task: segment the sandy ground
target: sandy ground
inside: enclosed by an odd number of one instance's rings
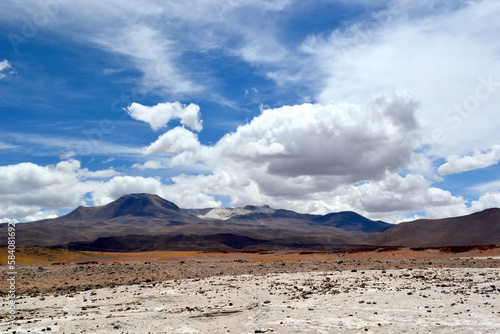
[[[18,309],[24,318],[15,325],[0,325],[0,331],[7,333],[189,333],[359,333],[500,333],[500,320],[499,269],[430,268],[418,269],[287,273],[281,274],[226,276],[168,281],[156,284],[147,284],[98,289],[66,295],[34,297],[19,297]]]
[[[18,321],[7,325],[5,317],[1,319],[0,332],[7,333],[307,333],[500,333],[500,260],[498,247],[487,251],[475,251],[453,254],[430,250],[416,252],[407,250],[336,253],[286,252],[236,253],[162,252],[115,254],[72,254],[49,251],[38,258],[26,252],[30,263],[17,265],[17,301]],[[0,289],[2,309],[7,309],[6,266],[2,266]]]

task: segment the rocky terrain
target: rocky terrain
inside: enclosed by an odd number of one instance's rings
[[[1,323],[0,331],[7,333],[266,333],[429,333],[499,333],[500,327],[500,247],[493,246],[435,249],[393,249],[354,250],[342,252],[187,252],[109,253],[72,252],[38,248],[22,249],[26,257],[20,256],[20,262],[33,261],[28,265],[19,263],[17,270],[17,302],[18,320],[13,324]],[[1,271],[2,308],[7,304],[6,270]]]
[[[225,275],[214,277],[170,280],[63,294],[54,293],[19,297],[18,308],[21,319],[14,325],[1,325],[0,329],[6,333],[40,333],[45,332],[68,333],[333,333],[358,333],[362,332],[381,333],[498,333],[500,326],[498,320],[500,316],[499,272],[498,268],[444,268],[381,270],[351,270],[261,274],[257,275]]]

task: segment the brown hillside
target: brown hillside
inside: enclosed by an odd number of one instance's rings
[[[399,224],[380,234],[370,238],[365,242],[375,245],[415,247],[435,247],[490,244],[500,244],[500,209],[493,208],[465,216],[431,220],[423,219]]]

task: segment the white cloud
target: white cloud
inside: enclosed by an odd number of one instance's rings
[[[497,115],[500,98],[500,44],[497,37],[500,32],[500,21],[496,19],[500,14],[500,2],[490,0],[463,2],[453,5],[431,0],[422,2],[393,2],[380,18],[355,23],[346,29],[337,29],[326,38],[321,35],[310,36],[301,49],[312,57],[309,70],[317,84],[317,98],[320,103],[331,101],[362,102],[381,91],[409,91],[423,103],[415,117],[423,123],[422,145],[429,145],[428,154],[446,157],[455,154],[463,155],[477,147],[491,146],[497,142],[500,119]]]
[[[381,96],[374,99],[365,107],[346,104],[307,104],[263,110],[262,114],[252,120],[249,124],[239,127],[236,132],[228,134],[212,147],[203,151],[204,159],[214,164],[241,163],[249,168],[253,167],[264,168],[271,175],[292,177],[309,176],[329,176],[336,179],[331,187],[338,185],[381,177],[388,170],[393,171],[406,165],[416,146],[415,142],[418,137],[418,125],[413,116],[419,104],[407,96],[399,96],[387,97]]]
[[[221,205],[219,201],[215,201],[213,197],[204,191],[199,189],[191,189],[183,188],[179,191],[181,188],[175,185],[164,185],[160,179],[151,177],[147,178],[143,177],[121,176],[117,176],[105,182],[99,183],[94,189],[92,193],[92,199],[96,205],[104,205],[116,199],[125,194],[136,193],[147,193],[156,194],[182,207],[189,208],[215,207]]]
[[[115,176],[122,174],[116,171],[112,168],[106,169],[107,170],[90,171],[86,168],[85,168],[78,170],[78,176],[82,179],[106,179]]]
[[[289,55],[288,51],[275,40],[271,37],[263,37],[266,35],[258,37],[259,36],[253,36],[246,42],[242,48],[235,51],[234,53],[241,57],[245,61],[252,64],[274,64],[284,59]]]
[[[465,203],[461,203],[458,201],[447,206],[441,207],[436,207],[432,206],[426,209],[425,214],[426,212],[425,218],[435,219],[442,218],[466,215],[484,210],[490,208],[496,207],[500,207],[500,192],[489,192],[483,195],[482,195],[476,200],[470,202],[470,205],[467,206]]]
[[[474,212],[481,211],[489,208],[493,208],[495,207],[500,208],[500,192],[489,192],[479,197],[481,198],[476,201],[472,201],[471,204],[471,211]]]
[[[156,141],[143,150],[145,154],[174,154],[184,152],[192,152],[198,150],[201,146],[196,135],[192,132],[188,130],[183,127],[177,127],[161,135]]]
[[[500,145],[495,145],[487,152],[482,152],[476,151],[471,155],[460,157],[456,155],[449,156],[446,163],[445,163],[438,168],[438,172],[442,175],[446,175],[465,172],[476,169],[483,168],[493,165],[497,164],[500,160]]]
[[[387,97],[381,96],[374,99],[364,108],[349,104],[307,104],[264,110],[249,123],[226,135],[213,146],[204,146],[193,140],[193,145],[188,145],[189,151],[173,150],[168,154],[177,153],[170,162],[173,166],[176,158],[188,154],[192,161],[200,161],[209,167],[213,173],[200,175],[181,175],[171,178],[172,184],[167,187],[176,194],[204,192],[210,194],[231,196],[231,206],[241,206],[249,204],[270,204],[275,207],[313,213],[325,213],[334,211],[353,210],[374,219],[388,218],[392,223],[402,220],[410,212],[424,212],[427,218],[439,218],[470,213],[479,206],[468,206],[466,199],[434,186],[423,175],[413,174],[402,176],[397,173],[402,169],[432,175],[432,165],[428,157],[422,153],[414,154],[419,136],[419,125],[413,116],[418,108],[418,103],[407,95]],[[173,139],[164,143],[190,142],[186,139],[195,134],[184,129]],[[164,141],[158,139],[157,146]]]
[[[0,166],[0,217],[15,217],[23,221],[27,221],[48,218],[54,218],[57,209],[70,208],[83,204],[83,198],[85,194],[90,192],[100,183],[92,179],[116,177],[117,173],[113,170],[90,171],[85,168],[81,168],[80,162],[74,159],[69,159],[54,165],[41,166],[31,163],[22,163],[14,165]]]
[[[201,161],[212,170],[212,174],[194,175],[181,175],[171,178],[173,184],[168,186],[176,194],[203,192],[211,194],[231,196],[231,206],[240,206],[248,204],[270,204],[303,212],[324,213],[334,211],[353,210],[377,219],[399,212],[416,211],[434,207],[448,211],[466,209],[464,198],[452,196],[448,191],[433,187],[422,175],[401,176],[396,172],[410,163],[421,169],[428,168],[429,161],[421,157],[415,158],[413,153],[419,133],[419,125],[413,116],[419,105],[407,95],[389,97],[380,95],[364,107],[348,104],[305,104],[264,110],[249,123],[226,135],[213,146],[202,146],[192,132],[182,128],[177,128],[162,135],[154,144],[156,148],[155,153],[175,154],[170,165],[175,165],[175,159],[188,154],[192,161]],[[439,216],[437,211],[430,214]]]
[[[80,163],[73,160],[73,162],[62,162],[55,166],[41,166],[31,163],[23,163],[15,165],[0,166],[0,217],[16,217],[23,220],[38,213],[42,209],[54,210],[62,208],[74,207],[80,203],[80,198],[91,189],[89,185],[81,184],[77,173],[74,168]]]
[[[211,207],[222,205],[203,189],[194,189],[182,188],[177,185],[163,183],[161,179],[150,177],[120,176],[112,169],[92,171],[80,167],[80,162],[72,159],[66,161],[62,161],[55,165],[42,166],[31,163],[22,163],[14,165],[0,166],[0,222],[7,222],[11,219],[16,219],[23,222],[56,217],[57,210],[73,208],[79,205],[86,205],[85,199],[89,193],[95,205],[104,205],[116,199],[125,194],[142,192],[156,194],[181,206],[190,208],[197,207]]]
[[[49,136],[26,133],[15,133],[3,132],[2,135],[11,139],[16,142],[24,145],[24,147],[29,147],[30,151],[50,155],[57,155],[61,159],[67,159],[77,155],[83,156],[92,155],[108,155],[112,152],[118,155],[130,156],[142,154],[140,148],[131,147],[113,143],[104,140],[106,136],[114,131],[114,128],[104,130],[94,128],[86,134],[87,138],[81,138]],[[66,152],[62,154],[59,152]]]
[[[105,182],[100,183],[93,189],[92,196],[95,205],[104,205],[116,199],[125,194],[134,193],[147,193],[156,194],[161,193],[162,185],[161,180],[155,178],[151,178],[127,176],[117,176]]]
[[[41,210],[35,213],[36,214],[26,216],[23,220],[23,222],[29,222],[36,221],[44,219],[51,219],[56,218],[59,216],[56,214],[56,210]]]
[[[18,219],[6,218],[0,218],[0,224],[7,223],[15,223],[13,224],[19,223],[19,220]]]
[[[409,163],[404,170],[409,172],[409,173],[422,175],[427,179],[435,181],[443,181],[442,177],[438,176],[432,160],[428,155],[423,152],[414,152],[411,158]]]
[[[320,183],[319,178],[304,177],[291,179],[272,176],[263,172],[243,170],[236,171],[230,168],[218,168],[210,175],[183,175],[171,178],[175,183],[169,187],[176,193],[182,194],[186,191],[202,190],[208,193],[231,196],[231,206],[241,206],[249,204],[263,205],[268,204],[276,208],[284,208],[300,212],[321,214],[340,211],[354,211],[373,219],[380,219],[389,218],[393,222],[398,222],[407,212],[424,211],[429,218],[441,218],[450,215],[458,215],[470,212],[463,198],[454,196],[450,192],[434,187],[420,175],[408,175],[403,177],[395,173],[387,173],[381,180],[341,186],[334,188],[329,186],[330,177]],[[400,214],[396,219],[390,217]]]
[[[164,165],[162,162],[153,160],[149,160],[143,164],[137,163],[132,166],[134,168],[141,169],[139,170],[154,169],[161,169],[168,168],[168,166]]]
[[[457,208],[464,211],[466,208],[464,198],[453,196],[450,192],[431,186],[429,182],[421,175],[408,175],[404,177],[394,173],[387,175],[382,181],[370,182],[357,186],[350,186],[344,196],[344,201],[347,199],[356,210],[375,218],[380,218],[400,213],[418,211],[426,211],[426,216],[430,218],[444,217]]]
[[[145,154],[165,154],[169,156],[169,166],[185,166],[199,162],[214,171],[218,171],[227,180],[244,180],[245,185],[228,185],[226,190],[232,188],[242,192],[255,191],[267,196],[295,196],[303,199],[303,194],[330,191],[340,186],[366,180],[380,179],[389,171],[395,171],[403,167],[410,161],[419,132],[418,125],[413,116],[419,104],[409,96],[376,97],[365,107],[346,104],[305,104],[265,110],[248,124],[241,126],[233,133],[229,133],[212,146],[201,145],[194,133],[182,127],[175,128],[160,136],[157,141],[144,149]],[[261,194],[238,194],[231,190],[232,204],[244,205],[243,200],[254,201]],[[217,188],[209,193],[221,193]],[[215,180],[216,184],[223,184],[222,180]],[[180,183],[186,180],[182,177],[178,177]],[[206,187],[213,188],[196,178]]]
[[[100,48],[120,57],[116,57],[126,68],[132,66],[141,72],[140,84],[145,90],[163,94],[172,94],[182,97],[188,94],[204,95],[209,98],[217,95],[211,89],[214,79],[207,70],[198,71],[197,63],[188,63],[182,55],[201,53],[215,49],[224,53],[239,57],[256,64],[286,65],[280,62],[289,51],[278,41],[276,22],[268,19],[270,14],[282,12],[293,2],[289,0],[279,1],[260,0],[256,1],[218,1],[194,0],[187,3],[168,1],[145,0],[140,3],[111,0],[90,0],[84,3],[76,2],[59,2],[55,15],[50,15],[43,28],[86,44]],[[24,22],[19,20],[20,14],[28,19],[42,15],[44,7],[38,0],[27,0],[5,7],[0,13],[0,19],[23,26]]]
[[[56,170],[58,171],[69,172],[73,172],[78,170],[81,166],[81,162],[77,160],[73,159],[69,159],[69,160],[62,161],[58,163],[55,167]]]
[[[166,126],[172,119],[179,119],[182,124],[187,126],[196,131],[202,131],[202,122],[200,119],[200,108],[195,104],[183,105],[179,102],[169,103],[160,103],[151,107],[142,105],[134,102],[129,106],[127,108],[128,113],[133,118],[148,123],[154,131]]]
[[[4,59],[3,61],[0,61],[0,79],[2,79],[11,74],[14,73],[13,67],[9,61]]]
[[[184,127],[177,127],[163,134],[141,152],[168,156],[133,166],[139,170],[203,164],[210,172],[198,175],[177,175],[168,186],[160,179],[123,176],[112,170],[89,172],[72,158],[55,166],[19,165],[1,167],[11,180],[5,184],[33,190],[33,206],[20,196],[9,196],[0,214],[24,217],[37,215],[41,208],[66,207],[70,201],[61,197],[78,198],[83,191],[95,190],[92,195],[96,203],[105,203],[129,192],[153,192],[186,207],[217,205],[212,195],[230,195],[232,205],[269,204],[305,212],[353,210],[378,218],[406,211],[425,211],[428,218],[468,212],[466,201],[430,184],[428,179],[437,179],[431,160],[435,157],[448,157],[448,162],[440,168],[442,175],[497,163],[496,150],[465,156],[476,147],[496,147],[500,119],[496,116],[500,98],[500,44],[496,42],[500,31],[500,5],[498,1],[460,1],[388,2],[387,7],[365,22],[358,22],[327,34],[312,35],[297,49],[297,41],[285,42],[280,19],[293,17],[292,1],[195,1],[191,3],[146,1],[142,3],[93,0],[60,5],[57,17],[46,24],[46,28],[118,55],[127,69],[131,66],[141,71],[140,87],[180,100],[188,94],[220,96],[207,91],[219,83],[202,67],[193,66],[186,54],[197,55],[214,50],[243,60],[257,69],[256,73],[276,81],[280,89],[287,89],[314,103],[265,110],[251,122],[226,135],[213,146],[202,145],[194,131],[202,131],[199,106],[193,104],[185,106],[177,102],[149,106],[133,103],[126,109],[133,118],[148,123],[155,132],[177,119]],[[28,135],[22,142],[40,143],[47,146],[97,154],[121,153],[136,154],[141,151],[97,141],[73,141],[62,138],[38,138]],[[475,207],[497,202],[494,191],[471,204]],[[14,174],[25,169],[38,178],[28,185]],[[13,21],[18,8],[13,5],[0,13],[2,19]],[[364,107],[367,100],[381,92],[397,92],[390,97],[380,97]],[[38,1],[26,0],[25,10],[37,13]],[[51,177],[55,180],[52,185],[39,181]],[[67,192],[58,183],[61,179],[69,186]],[[291,16],[278,17],[282,12]]]
[[[151,27],[144,23],[139,23],[126,26],[113,26],[112,28],[119,37],[111,39],[109,35],[106,34],[90,39],[95,43],[112,52],[122,54],[130,57],[138,68],[144,73],[143,82],[144,86],[150,89],[166,90],[177,94],[190,93],[200,91],[201,87],[193,82],[180,71],[175,64],[174,59],[178,53],[178,49],[174,46],[174,42],[169,40],[167,36],[163,35],[156,27]]]

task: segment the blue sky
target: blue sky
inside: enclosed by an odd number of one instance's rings
[[[6,0],[0,6],[0,220],[28,221],[61,215],[80,205],[103,205],[127,193],[142,192],[155,193],[183,207],[241,206],[255,204],[313,213],[353,210],[370,218],[396,222],[417,217],[435,218],[465,214],[500,205],[500,120],[497,116],[500,94],[499,1],[312,1],[194,1],[184,5],[176,1],[87,1],[55,0],[44,2]]]

